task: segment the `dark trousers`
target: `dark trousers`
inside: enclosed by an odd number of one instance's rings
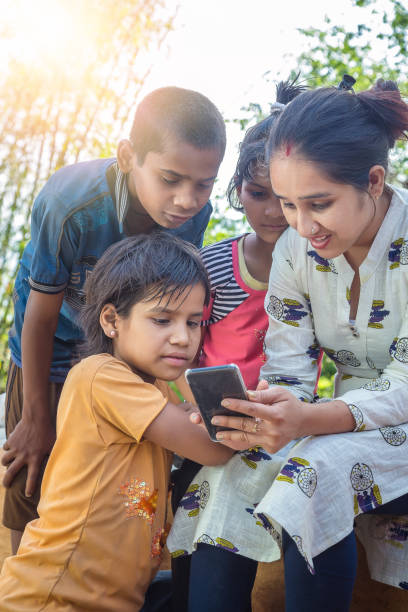
[[[286,612],[348,612],[350,605],[357,567],[356,543],[354,532],[313,559],[316,574],[312,575],[309,570],[294,541],[284,531],[283,537],[285,576]],[[200,544],[192,556],[190,575],[189,612],[247,612],[256,571],[256,562],[246,558],[213,546]],[[408,494],[369,512],[375,514],[386,514],[403,515],[408,514]]]

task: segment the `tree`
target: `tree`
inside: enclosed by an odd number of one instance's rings
[[[408,5],[398,0],[348,0],[357,16],[355,29],[347,29],[343,26],[334,24],[326,17],[327,29],[321,30],[316,28],[300,29],[305,38],[306,49],[298,59],[298,66],[303,78],[313,87],[322,86],[337,85],[345,73],[350,74],[356,79],[355,90],[368,89],[379,78],[396,81],[399,85],[402,95],[408,96]],[[404,186],[408,186],[406,170],[408,158],[405,144],[399,141],[391,156],[390,182],[396,182]]]
[[[4,389],[7,357],[7,333],[12,321],[12,289],[21,254],[29,238],[31,208],[35,196],[48,177],[61,166],[85,159],[114,155],[116,143],[124,128],[150,69],[148,54],[158,49],[172,25],[174,14],[169,15],[163,0],[59,0],[39,0],[34,4],[21,0],[7,0],[0,31],[1,41],[7,52],[9,65],[0,75],[0,355],[0,389]]]
[[[408,95],[408,5],[398,0],[348,0],[349,5],[353,8],[354,27],[350,28],[332,23],[330,17],[325,18],[326,27],[322,29],[315,28],[299,29],[303,35],[305,49],[293,64],[297,67],[283,78],[294,78],[298,72],[302,80],[312,87],[338,85],[344,74],[350,74],[356,78],[355,90],[367,89],[379,78],[394,80],[399,84],[402,95]],[[398,142],[392,153],[389,174],[390,181],[408,187],[408,180],[406,170],[408,162],[408,153],[405,143]],[[324,355],[322,374],[319,384],[319,395],[331,397],[333,390],[333,381],[336,370],[334,363]],[[243,130],[265,117],[268,111],[258,104],[252,103],[242,109],[244,116],[234,120]]]
[[[350,74],[356,78],[355,90],[367,89],[379,78],[396,81],[399,85],[402,95],[408,95],[408,6],[397,0],[350,0],[354,10],[359,12],[356,28],[350,31],[343,26],[333,24],[328,16],[326,20],[327,27],[324,31],[314,28],[302,29],[307,48],[299,57],[298,64],[301,73],[311,86],[320,86],[337,85],[345,73]],[[406,172],[408,157],[406,144],[400,141],[391,153],[390,182],[398,183],[408,188],[408,180]],[[333,388],[333,380],[336,369],[332,361],[325,356],[323,363],[322,375],[319,384],[319,393],[324,396],[331,396]]]

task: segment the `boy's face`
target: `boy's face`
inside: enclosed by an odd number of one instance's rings
[[[202,317],[205,295],[205,290],[201,283],[188,288],[178,297],[168,301],[166,297],[161,300],[152,300],[145,302],[138,302],[132,308],[128,317],[122,318],[118,316],[116,322],[116,335],[113,340],[113,355],[126,363],[147,382],[151,382],[157,378],[168,381],[176,379],[191,365],[198,350],[201,337],[200,321]]]
[[[128,187],[132,200],[132,204],[136,212],[146,212],[158,225],[168,228],[177,228],[198,213],[209,199],[218,171],[222,156],[218,148],[201,150],[187,143],[168,138],[165,142],[163,152],[148,152],[141,166],[133,149],[129,160]]]

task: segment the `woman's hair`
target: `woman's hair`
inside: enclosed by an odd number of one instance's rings
[[[112,340],[106,336],[100,324],[100,315],[104,305],[110,303],[114,305],[118,314],[124,318],[128,316],[133,305],[141,301],[160,300],[166,299],[166,303],[173,298],[181,296],[186,289],[201,283],[205,290],[205,304],[209,303],[210,291],[208,276],[197,249],[190,244],[163,231],[155,231],[151,234],[133,236],[111,245],[100,258],[85,284],[86,303],[80,314],[80,324],[85,334],[85,341],[80,350],[80,358],[104,352],[112,354]]]
[[[278,150],[294,151],[297,155],[317,164],[332,181],[351,185],[360,190],[366,190],[369,183],[369,169],[375,165],[381,165],[387,172],[389,151],[394,145],[396,140],[407,136],[408,124],[408,106],[402,99],[397,85],[392,81],[379,80],[371,89],[357,93],[337,88],[321,88],[304,92],[299,96],[284,110],[270,132],[266,148],[267,161],[271,159]]]
[[[298,75],[294,79],[278,83],[276,87],[276,102],[270,105],[270,115],[255,125],[248,129],[240,146],[239,155],[235,172],[229,183],[227,190],[227,196],[230,206],[237,210],[242,211],[244,210],[240,203],[237,191],[241,187],[244,180],[253,181],[256,175],[263,167],[267,173],[267,164],[265,161],[265,145],[271,128],[275,121],[279,116],[284,108],[291,100],[304,91],[307,87],[297,84]]]

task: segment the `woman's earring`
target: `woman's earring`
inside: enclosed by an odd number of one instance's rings
[[[116,331],[115,330],[111,330],[110,332],[110,336],[113,337],[117,336],[116,335]]]

